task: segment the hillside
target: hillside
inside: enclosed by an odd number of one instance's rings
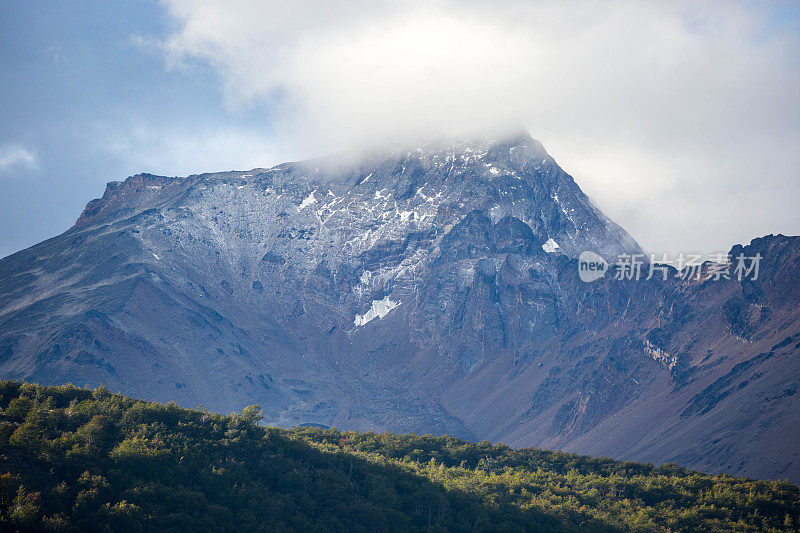
[[[641,248],[623,229],[604,216],[537,140],[523,134],[506,138],[453,139],[353,158],[338,157],[282,164],[271,168],[176,177],[141,174],[108,185],[103,197],[90,202],[74,226],[65,233],[0,260],[0,379],[96,387],[102,384],[133,397],[230,413],[254,402],[262,406],[265,423],[278,426],[313,424],[359,431],[439,434],[656,463],[675,463],[707,472],[800,482],[800,248],[800,237],[770,235],[730,249],[731,256],[762,257],[757,279],[697,279],[671,271],[635,281],[609,275],[591,283],[580,281],[577,264],[582,251],[593,251],[613,262],[619,253],[640,254]]]
[[[172,530],[176,531],[307,530],[312,528],[333,531],[412,530],[543,531],[792,531],[800,522],[800,488],[788,482],[768,482],[702,474],[671,465],[656,466],[532,449],[515,450],[503,445],[473,444],[452,437],[359,433],[316,428],[282,429],[259,426],[260,410],[256,405],[229,416],[132,399],[100,389],[91,390],[67,386],[47,387],[5,380],[0,383],[0,530],[94,531]]]

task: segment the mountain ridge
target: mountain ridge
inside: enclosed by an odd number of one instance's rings
[[[679,461],[688,466],[765,477],[800,477],[800,453],[792,443],[797,410],[795,354],[798,331],[797,300],[800,238],[777,236],[762,238],[732,250],[764,255],[761,280],[615,280],[612,273],[589,285],[578,278],[577,257],[588,249],[611,261],[620,254],[642,253],[640,246],[621,228],[605,217],[538,143],[528,136],[401,149],[355,161],[325,159],[281,164],[271,168],[173,178],[142,174],[109,184],[102,198],[91,202],[68,232],[0,261],[0,376],[54,383],[102,384],[133,395],[231,411],[257,400],[270,423],[286,425],[309,423],[347,428],[441,433],[657,462]],[[763,445],[771,439],[779,444],[765,454]]]

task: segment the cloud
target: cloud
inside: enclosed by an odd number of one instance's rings
[[[223,170],[246,169],[269,166],[280,162],[274,150],[273,141],[262,132],[237,129],[201,129],[191,133],[179,127],[170,130],[161,130],[132,122],[94,123],[87,138],[87,144],[98,153],[112,156],[123,163],[129,173],[148,172],[163,175],[183,175]]]
[[[37,159],[34,152],[19,145],[11,144],[10,145],[0,146],[0,172],[12,170],[10,169],[21,167],[36,168],[37,164]]]
[[[228,106],[239,108],[268,106],[281,149],[331,151],[388,141],[396,142],[445,133],[527,127],[575,177],[608,214],[627,227],[651,250],[718,249],[765,232],[800,232],[800,218],[795,215],[800,163],[800,103],[800,47],[798,7],[793,3],[572,1],[506,2],[455,1],[295,2],[167,0],[163,2],[175,28],[159,45],[169,65],[188,69],[198,63],[215,68]]]

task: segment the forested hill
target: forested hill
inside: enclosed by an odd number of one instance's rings
[[[361,531],[389,530],[528,531],[792,531],[800,525],[800,488],[788,482],[771,482],[702,474],[670,465],[656,466],[532,449],[515,450],[503,445],[475,444],[449,437],[341,432],[330,429],[307,428],[288,430],[258,426],[261,411],[256,405],[229,416],[126,398],[100,388],[93,391],[69,386],[51,387],[8,381],[0,383],[0,530],[95,531],[281,531],[292,530]]]

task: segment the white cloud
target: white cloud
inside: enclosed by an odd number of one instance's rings
[[[128,173],[148,172],[163,175],[183,175],[215,171],[249,169],[259,167],[267,167],[280,162],[274,151],[273,141],[260,132],[231,129],[227,130],[200,130],[196,132],[188,132],[183,129],[167,130],[156,130],[147,126],[127,123],[121,124],[98,123],[93,126],[88,142],[98,153],[111,155],[119,159],[127,168]]]
[[[37,159],[34,152],[19,145],[13,144],[0,147],[0,172],[10,170],[13,168],[23,167],[34,168],[37,166]]]
[[[800,44],[797,9],[788,22],[776,16],[794,9],[790,3],[715,2],[463,1],[294,2],[169,0],[163,1],[176,27],[161,45],[170,64],[186,66],[200,60],[218,71],[227,102],[232,106],[269,105],[282,149],[327,151],[451,132],[489,130],[520,125],[528,127],[608,214],[632,231],[646,247],[654,250],[721,249],[764,232],[800,232],[800,218],[796,214],[800,163]]]

